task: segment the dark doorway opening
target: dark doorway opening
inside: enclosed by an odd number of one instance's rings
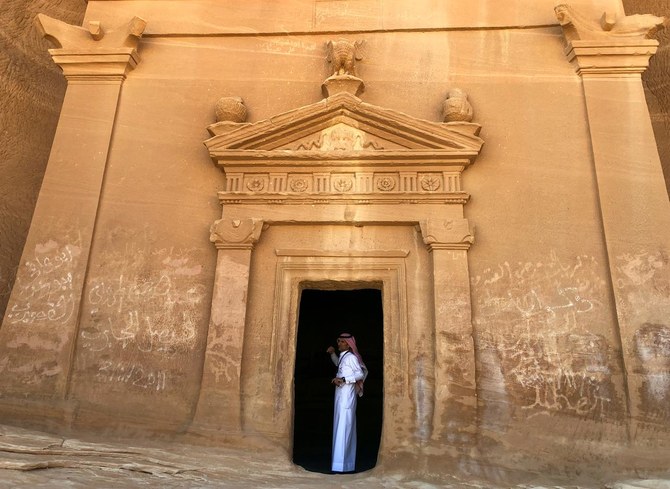
[[[329,346],[336,346],[336,338],[340,333],[347,332],[355,336],[357,345],[369,371],[365,384],[364,396],[358,399],[357,414],[357,445],[356,472],[367,471],[376,465],[381,436],[383,403],[383,314],[381,290],[370,288],[351,290],[332,290],[306,289],[301,292],[296,351],[295,376],[293,461],[307,470],[326,473],[330,473],[332,435],[334,388],[330,383],[337,370],[326,351]]]

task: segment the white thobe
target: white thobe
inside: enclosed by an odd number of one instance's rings
[[[349,472],[355,469],[356,448],[357,444],[356,427],[356,414],[357,396],[355,388],[356,381],[364,379],[364,373],[356,356],[351,351],[340,353],[336,377],[345,378],[345,383],[335,389],[332,453],[332,471],[339,472]]]

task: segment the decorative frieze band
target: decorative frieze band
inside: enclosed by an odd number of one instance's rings
[[[293,193],[297,194],[310,193],[332,193],[336,194],[355,193],[408,193],[461,192],[460,172],[461,168],[453,168],[454,171],[444,172],[421,172],[393,171],[369,172],[270,173],[226,173],[226,182],[225,193]]]
[[[246,108],[241,97],[224,97],[216,104],[217,122],[207,127],[213,137],[205,141],[210,156],[225,174],[225,189],[217,194],[222,205],[326,204],[333,203],[351,205],[383,204],[465,204],[470,196],[461,189],[461,172],[475,162],[484,141],[478,137],[480,126],[471,122],[474,110],[463,90],[451,87],[443,104],[443,121],[433,122],[415,118],[403,113],[366,103],[357,97],[362,81],[354,75],[354,65],[359,45],[345,40],[329,42],[330,49],[338,52],[338,57],[331,59],[334,74],[326,81],[326,99],[253,123],[246,123]]]
[[[217,249],[246,249],[251,250],[260,237],[263,226],[263,221],[256,219],[246,219],[242,220],[234,219],[221,219],[214,222],[210,228],[210,241],[214,243]]]

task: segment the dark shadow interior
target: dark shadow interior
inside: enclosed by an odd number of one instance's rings
[[[309,471],[330,473],[334,388],[330,383],[337,370],[326,351],[329,345],[335,347],[338,334],[345,332],[351,333],[356,339],[357,345],[369,371],[365,384],[364,396],[358,399],[357,414],[357,447],[356,472],[367,471],[376,465],[382,428],[383,384],[383,315],[381,290],[368,288],[352,290],[328,290],[306,289],[301,292],[295,366],[294,435],[293,461]]]

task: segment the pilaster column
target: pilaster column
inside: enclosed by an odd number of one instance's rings
[[[428,220],[420,223],[423,239],[432,255],[433,277],[435,340],[435,394],[432,427],[432,439],[454,448],[453,455],[457,456],[473,446],[476,427],[475,360],[471,308],[470,281],[467,258],[467,251],[474,240],[467,219],[452,220]]]
[[[566,54],[582,79],[589,124],[604,236],[611,276],[625,371],[627,375],[627,398],[630,415],[636,421],[650,421],[667,418],[670,413],[670,374],[667,369],[670,358],[664,345],[670,335],[670,218],[670,206],[640,76],[657,48],[658,42],[645,38],[663,24],[663,19],[649,15],[610,18],[605,14],[599,21],[585,18],[565,4],[555,9],[567,41]]]
[[[120,87],[127,74],[139,61],[136,48],[146,23],[137,17],[118,29],[105,33],[99,22],[90,22],[88,29],[72,26],[40,14],[36,20],[39,29],[57,48],[48,50],[69,81],[49,160],[14,286],[0,333],[0,390],[4,396],[18,395],[32,398],[65,399],[78,327],[81,299],[109,147],[117,109]]]
[[[241,419],[241,370],[250,273],[251,255],[253,247],[260,237],[263,222],[255,219],[240,220],[222,219],[212,224],[210,239],[218,249],[217,261],[211,311],[200,393],[194,421],[194,429],[204,428],[231,433],[238,433],[242,430]]]

